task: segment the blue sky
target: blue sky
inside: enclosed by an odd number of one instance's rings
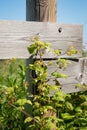
[[[0,0],[0,20],[25,20],[26,18],[25,19],[26,15],[26,0]]]
[[[57,0],[57,22],[61,23],[72,24],[82,24],[83,26],[83,41],[87,46],[87,0]],[[26,0],[0,0],[0,20],[18,20],[25,21],[26,19]]]

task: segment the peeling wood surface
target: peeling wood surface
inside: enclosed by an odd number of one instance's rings
[[[29,58],[29,55],[27,49],[27,45],[28,47],[31,43],[31,37],[33,37],[37,35],[39,35],[41,40],[45,42],[49,42],[52,43],[52,48],[57,49],[63,50],[62,51],[62,57],[67,57],[67,56],[63,54],[65,53],[69,46],[73,45],[78,50],[78,54],[76,55],[71,56],[74,57],[81,57],[82,55],[82,25],[76,25],[70,24],[72,25],[64,24],[51,23],[41,22],[27,22],[9,21],[0,21],[0,59],[8,59],[13,57],[20,58]],[[48,59],[49,58],[53,58],[55,57],[50,54],[46,53],[44,58]],[[61,28],[61,32],[59,31]]]

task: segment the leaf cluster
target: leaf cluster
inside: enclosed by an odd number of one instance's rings
[[[3,73],[0,77],[0,129],[3,130],[86,130],[87,128],[87,92],[81,92],[69,94],[65,94],[61,89],[61,85],[59,81],[60,78],[66,78],[66,81],[68,76],[68,75],[65,74],[58,70],[64,69],[62,70],[66,69],[68,64],[71,64],[66,59],[60,58],[58,57],[62,54],[61,50],[54,50],[50,48],[50,43],[40,41],[38,37],[34,37],[36,38],[32,39],[33,44],[31,44],[28,48],[29,53],[33,56],[34,62],[26,67],[22,64],[16,65],[15,62],[16,59],[12,59],[8,62],[9,66],[7,70],[9,69],[9,73],[3,77]],[[44,57],[46,51],[55,54],[56,60],[54,61],[50,61],[46,62],[43,57]],[[77,50],[72,46],[67,49],[66,54],[70,56],[77,53]],[[30,75],[29,78],[31,78],[31,82],[32,83],[27,84],[26,79],[26,70],[27,72],[29,68]],[[51,73],[49,73],[49,68],[50,66],[54,66],[55,61],[55,70],[51,71]],[[29,84],[31,84],[33,91],[31,94],[28,90]]]

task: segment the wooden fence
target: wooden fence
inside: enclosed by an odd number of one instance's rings
[[[60,79],[61,87],[62,85],[62,90],[67,93],[76,92],[77,92],[83,89],[79,88],[75,88],[75,85],[78,83],[82,83],[82,81],[85,85],[87,82],[86,80],[87,76],[87,63],[86,58],[83,58],[82,55],[82,51],[83,33],[83,29],[82,25],[78,25],[70,24],[72,25],[62,24],[53,23],[41,22],[27,22],[9,21],[2,21],[4,20],[0,21],[0,59],[9,59],[14,57],[17,58],[29,59],[30,56],[27,50],[27,45],[28,47],[31,43],[31,38],[37,35],[39,35],[41,40],[44,41],[52,43],[52,48],[57,49],[61,49],[62,51],[62,58],[66,58],[66,59],[71,61],[73,63],[69,65],[67,69],[62,72],[68,74],[68,78],[66,79]],[[69,46],[73,46],[72,45],[78,50],[78,54],[76,55],[69,56],[65,55],[65,53]],[[55,58],[53,55],[46,52],[44,58],[46,61],[53,60],[54,62]],[[55,64],[53,68],[49,68],[49,73],[55,68]]]

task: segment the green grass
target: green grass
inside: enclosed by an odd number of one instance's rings
[[[0,84],[4,84],[7,85],[7,80],[9,75],[16,77],[18,77],[18,72],[17,71],[19,63],[20,64],[24,64],[25,65],[26,60],[21,59],[23,60],[21,60],[17,59],[19,60],[13,59],[9,59],[11,60],[0,60]]]

